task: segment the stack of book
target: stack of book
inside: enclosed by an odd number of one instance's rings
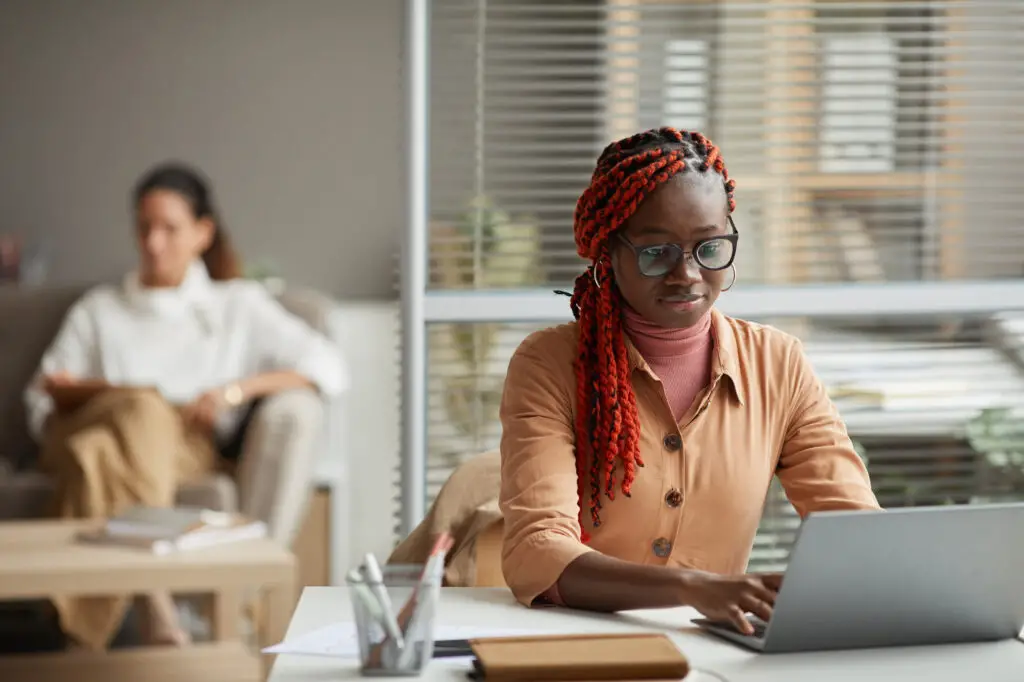
[[[264,522],[250,520],[237,514],[190,507],[164,508],[136,506],[109,520],[99,529],[84,532],[79,535],[79,540],[92,543],[136,547],[148,550],[156,554],[169,554],[174,552],[195,550],[245,540],[265,538],[268,532]]]

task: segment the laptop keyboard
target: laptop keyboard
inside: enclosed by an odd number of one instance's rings
[[[754,630],[753,634],[747,635],[756,638],[764,638],[768,625],[767,623],[760,620],[756,620],[751,618],[747,621],[753,626]]]
[[[764,638],[769,624],[753,617],[748,617],[748,621],[752,626],[754,630],[752,634],[744,636],[760,639]],[[739,633],[738,629],[730,623],[724,622],[718,622],[704,621],[722,630],[730,630]]]

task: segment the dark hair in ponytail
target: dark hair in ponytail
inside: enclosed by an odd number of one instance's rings
[[[243,276],[240,258],[232,246],[228,235],[216,211],[209,183],[199,171],[184,164],[166,163],[149,170],[136,185],[132,196],[136,207],[146,195],[155,190],[163,190],[175,192],[184,198],[189,204],[196,219],[208,219],[213,223],[214,231],[211,243],[202,256],[205,265],[211,278],[215,280],[229,280]]]

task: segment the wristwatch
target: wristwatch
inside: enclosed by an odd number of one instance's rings
[[[237,407],[242,404],[244,397],[242,389],[238,383],[232,383],[225,388],[223,392],[223,398],[226,404],[232,407]]]

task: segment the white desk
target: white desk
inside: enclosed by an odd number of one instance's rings
[[[527,609],[515,604],[508,590],[444,588],[439,617],[443,623],[455,625],[480,624],[513,628],[564,628],[566,633],[615,632],[656,629],[670,632],[694,667],[716,672],[730,682],[916,682],[1024,682],[1024,641],[1010,641],[994,643],[786,655],[757,655],[703,633],[689,624],[696,612],[689,609],[636,612],[620,616],[604,616],[558,609]],[[352,617],[346,589],[336,587],[306,587],[286,635],[294,637]],[[277,657],[268,682],[320,682],[359,678],[357,661],[284,655]],[[434,660],[420,679],[427,681],[465,680],[468,664]],[[692,682],[707,682],[715,678],[694,673]]]

